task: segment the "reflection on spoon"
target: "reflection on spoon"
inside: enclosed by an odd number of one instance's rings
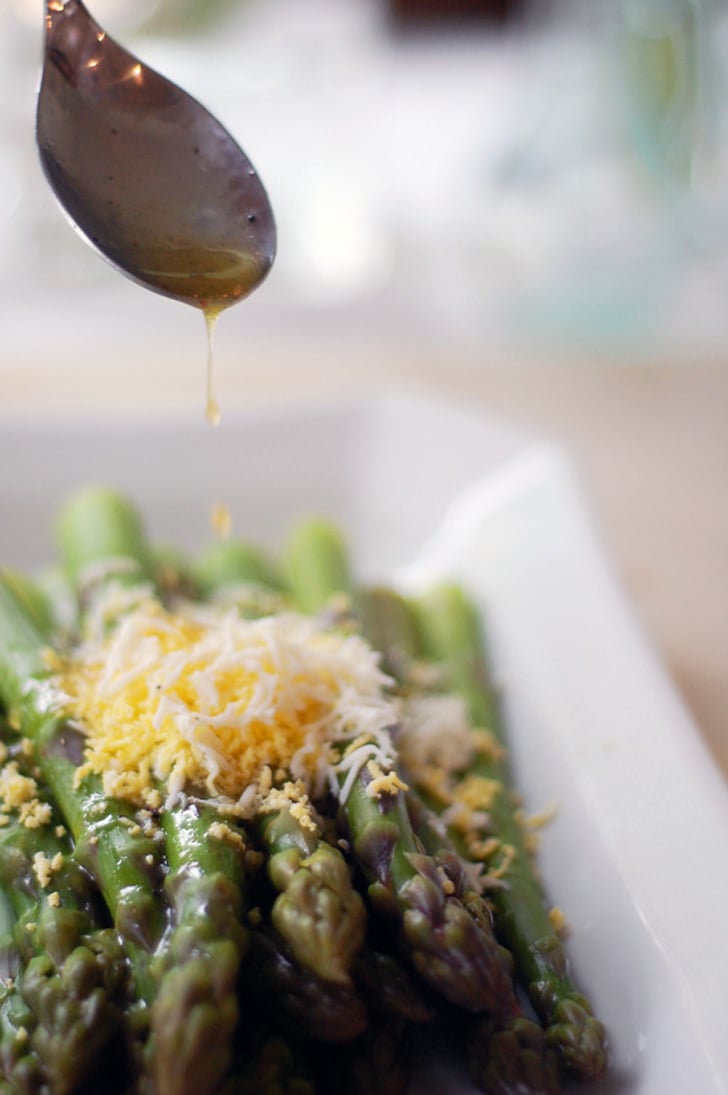
[[[123,273],[154,291],[198,307],[214,319],[224,308],[244,298],[262,282],[272,265],[276,247],[275,223],[266,192],[253,166],[233,138],[200,103],[122,48],[94,20],[80,0],[46,0],[45,56],[37,112],[37,140],[43,169],[62,206],[85,239]]]

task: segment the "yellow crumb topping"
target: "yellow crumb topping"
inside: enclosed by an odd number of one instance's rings
[[[490,810],[497,796],[503,789],[502,783],[498,780],[472,774],[465,776],[453,791],[453,800],[471,809],[486,811]]]
[[[17,762],[12,761],[5,764],[0,773],[0,799],[8,811],[15,810],[37,798],[38,790],[37,784],[32,778],[22,775]]]
[[[320,833],[320,828],[314,816],[313,808],[304,784],[301,780],[291,781],[286,781],[282,787],[272,787],[272,774],[269,779],[264,774],[263,785],[264,796],[261,807],[261,813],[267,813],[285,810],[303,827],[316,834]]]
[[[34,799],[21,805],[18,812],[20,822],[27,828],[32,830],[40,828],[48,824],[51,820],[52,812],[50,804]]]
[[[387,768],[393,751],[388,730],[397,719],[376,654],[360,636],[326,631],[312,619],[288,612],[251,620],[218,606],[185,605],[173,613],[152,599],[137,596],[109,634],[107,612],[97,612],[101,625],[66,663],[55,679],[63,708],[86,735],[85,760],[77,770],[77,782],[93,774],[101,778],[105,793],[153,809],[175,801],[184,793],[202,795],[244,818],[253,815],[269,792],[272,772],[319,794],[337,785],[335,766],[345,744],[366,724],[368,742],[356,770],[372,757]],[[349,776],[351,757],[344,768]]]
[[[16,813],[21,824],[30,829],[36,829],[51,821],[51,808],[49,804],[41,801],[38,797],[38,787],[34,778],[22,774],[17,761],[7,761],[0,769],[0,818]],[[0,821],[0,825],[8,822]]]
[[[480,862],[484,862],[493,857],[500,847],[500,839],[493,837],[489,837],[482,839],[471,837],[467,842],[467,847],[469,855],[473,860]]]
[[[52,876],[51,862],[45,854],[41,851],[36,853],[33,857],[33,870],[37,880],[41,888],[46,888],[50,881]]]
[[[34,854],[33,859],[33,871],[40,886],[44,889],[48,886],[54,873],[60,870],[63,865],[63,855],[59,852],[54,855],[50,860],[44,852],[40,851]]]
[[[438,867],[437,872],[443,892],[449,896],[455,894],[456,890],[455,884],[442,867]]]
[[[61,902],[60,895],[56,890],[48,895],[47,901],[49,906],[56,908],[60,906]]]
[[[222,822],[213,822],[209,827],[207,831],[209,836],[222,842],[227,843],[240,851],[244,851],[246,846],[245,841],[241,833],[232,829],[230,826]]]
[[[566,916],[560,907],[555,906],[549,909],[549,919],[555,933],[561,937],[563,937],[568,934],[568,924]]]
[[[499,863],[489,869],[490,876],[497,879],[502,879],[506,874],[512,865],[516,857],[516,848],[511,844],[503,842],[500,846],[502,857]]]
[[[376,761],[371,760],[367,762],[367,772],[372,777],[366,788],[367,796],[374,798],[379,798],[383,795],[395,795],[399,792],[409,790],[408,785],[402,781],[395,771],[384,771]]]
[[[471,738],[473,746],[475,752],[491,760],[501,760],[505,758],[507,754],[507,750],[497,738],[493,731],[481,728],[476,728],[471,731]]]
[[[417,770],[417,783],[428,793],[442,805],[446,805],[451,802],[452,790],[452,782],[447,772],[433,764]]]
[[[556,803],[551,803],[541,811],[524,817],[524,825],[528,830],[535,831],[541,830],[552,823],[556,816],[558,808]]]

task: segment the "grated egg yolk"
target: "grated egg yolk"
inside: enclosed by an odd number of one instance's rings
[[[371,647],[361,637],[324,631],[313,619],[293,613],[271,615],[255,620],[242,619],[235,611],[189,604],[172,613],[150,598],[132,606],[110,633],[92,636],[73,653],[56,679],[65,711],[86,735],[85,759],[77,771],[77,782],[93,773],[101,777],[106,794],[149,806],[158,800],[160,786],[169,806],[183,793],[204,794],[245,818],[259,809],[272,779],[300,780],[308,791],[319,794],[336,784],[336,746],[365,728],[373,743],[368,754],[388,767],[390,757],[389,730],[397,716],[384,691],[387,680]]]

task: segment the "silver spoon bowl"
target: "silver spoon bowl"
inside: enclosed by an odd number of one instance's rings
[[[80,0],[47,0],[44,63],[37,110],[37,142],[44,171],[59,201],[82,236],[119,270],[151,290],[199,307],[212,314],[245,297],[263,281],[274,260],[276,244],[275,223],[267,194],[249,159],[224,127],[195,99],[137,59],[115,41],[96,23]]]

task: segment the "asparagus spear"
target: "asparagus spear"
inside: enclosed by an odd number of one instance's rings
[[[391,590],[377,590],[360,597],[359,604],[372,632],[387,651],[405,688],[411,687],[412,661],[425,650],[440,665],[444,664],[447,681],[465,697],[474,726],[493,729],[498,735],[498,748],[483,753],[476,750],[471,773],[488,780],[491,787],[508,788],[509,776],[505,762],[505,742],[498,714],[497,696],[487,681],[477,616],[460,589],[448,585],[424,597],[417,609]],[[503,909],[519,908],[519,923],[515,934],[529,927],[558,948],[562,958],[552,951],[554,960],[565,970],[566,960],[547,913],[542,892],[523,843],[523,833],[510,799],[503,790],[489,807],[492,827],[502,844],[508,844],[516,853],[507,866],[505,878],[508,889],[498,888],[489,895],[495,909],[499,929],[504,918]],[[574,1052],[574,1032],[566,1035],[570,1065],[562,1051],[562,1062],[583,1079],[600,1074],[605,1065],[603,1027],[589,1015],[582,1028],[582,1016],[575,1012],[576,1028],[585,1045]],[[474,1071],[482,1076],[512,1075],[502,1059],[494,1066],[496,1045],[507,1054],[515,1045],[501,1030],[495,1036],[484,1023],[473,1041]],[[537,1040],[519,1020],[517,1035],[524,1049],[527,1071],[534,1071],[528,1057],[537,1049]],[[473,913],[483,901],[473,894],[463,899]],[[461,834],[451,832],[460,852],[468,856]],[[558,1048],[558,1036],[563,1037],[563,1026],[559,1035],[550,1030],[548,1042]],[[430,804],[437,809],[437,799],[423,791]],[[503,931],[504,940],[512,947],[513,935]],[[586,1064],[578,1063],[581,1053],[588,1058]],[[570,992],[567,979],[562,985],[562,991]],[[513,891],[513,873],[517,876],[517,890]],[[538,956],[547,964],[548,952]],[[583,999],[576,994],[576,1004],[581,1005]]]
[[[480,930],[457,897],[447,892],[433,859],[422,852],[412,829],[403,792],[395,788],[375,798],[367,789],[372,777],[367,768],[361,769],[343,806],[355,859],[368,884],[368,896],[373,907],[399,924],[403,947],[419,974],[450,1001],[473,1012],[499,1013],[511,990],[495,941]],[[338,531],[323,521],[309,521],[299,526],[292,538],[287,555],[294,597],[302,611],[321,611],[335,595],[352,595],[345,545]]]
[[[165,943],[164,956],[150,972],[159,983],[152,1008],[149,1053],[155,1093],[159,1095],[211,1095],[218,1089],[232,1062],[232,1042],[238,1022],[237,981],[240,962],[246,941],[240,919],[242,910],[242,847],[236,847],[233,830],[219,822],[219,835],[210,828],[219,820],[214,810],[203,805],[164,809],[162,816],[169,870],[165,886],[172,903],[172,926]],[[129,572],[137,577],[148,573],[150,554],[139,517],[129,503],[112,492],[99,490],[79,495],[64,512],[60,523],[62,557],[76,584],[90,568],[116,567],[115,560],[130,560]],[[91,544],[86,539],[89,527],[95,529]]]
[[[6,770],[17,788],[33,789],[39,796],[31,801],[34,811],[25,820],[11,813],[0,831],[0,881],[13,904],[17,919],[16,935],[26,964],[18,973],[18,985],[31,1014],[30,1041],[54,1095],[79,1091],[91,1081],[117,1043],[123,997],[126,989],[126,963],[116,933],[98,923],[89,891],[88,879],[73,856],[70,844],[51,813],[51,806],[32,778],[21,742],[8,731],[2,738],[4,748],[13,748]]]
[[[139,998],[147,1001],[152,991],[148,975],[148,959],[165,929],[165,919],[156,897],[156,886],[162,877],[158,843],[141,833],[132,807],[124,803],[105,799],[99,779],[92,777],[75,786],[75,773],[83,753],[83,737],[44,702],[43,681],[47,674],[43,654],[48,637],[39,631],[0,575],[0,697],[27,737],[34,742],[40,770],[75,841],[78,857],[100,887],[132,961],[132,973]]]
[[[33,1018],[19,991],[18,979],[23,963],[16,939],[17,914],[6,883],[0,879],[0,1095],[15,1095],[19,1092],[28,1095],[39,1090],[42,1079],[40,1063],[30,1044],[28,1033],[33,1024]],[[0,710],[0,748],[5,756],[5,743],[9,733],[2,710]]]
[[[19,990],[18,978],[22,967],[22,958],[15,939],[17,918],[13,904],[5,886],[0,884],[0,1092],[27,1095],[36,1095],[42,1083],[42,1072],[40,1062],[30,1043],[29,1033],[33,1026],[33,1017]]]
[[[168,604],[179,598],[190,600],[198,599],[201,593],[200,584],[191,564],[185,556],[176,548],[166,544],[155,546],[153,557],[154,583],[162,600]]]
[[[0,1093],[11,1095],[36,1095],[43,1090],[43,1073],[40,1062],[30,1042],[29,1032],[32,1028],[33,1018],[15,981],[0,981]]]
[[[478,1019],[470,1035],[469,1056],[471,1076],[480,1089],[494,1095],[544,1095],[560,1091],[556,1058],[554,1053],[546,1048],[544,1034],[540,1026],[525,1015],[514,992],[496,1022],[492,1018]],[[492,932],[492,917],[488,906],[469,880],[462,863],[444,828],[419,799],[410,794],[407,804],[415,829],[423,844],[450,879],[465,906],[484,931]],[[514,962],[505,947],[502,952],[504,964],[511,970]]]
[[[18,914],[17,933],[28,961],[19,974],[20,991],[33,1016],[30,1040],[55,1095],[71,1095],[93,1080],[117,1045],[126,985],[126,961],[116,933],[99,925],[87,899],[85,877],[65,845],[47,825],[30,831],[17,822],[2,830],[2,882],[7,886]],[[52,863],[56,868],[46,890],[34,879],[32,861],[48,872]]]
[[[359,995],[351,986],[324,980],[295,962],[275,933],[262,929],[251,933],[250,948],[242,969],[241,991],[250,1005],[249,1010],[264,1014],[272,1026],[287,1033],[325,1042],[350,1042],[364,1031],[367,1024],[367,1015]]]
[[[75,772],[83,757],[84,738],[59,715],[48,698],[44,652],[49,637],[38,629],[0,575],[0,694],[13,720],[35,745],[40,771],[74,840],[78,858],[100,889],[123,941],[137,1004],[129,1010],[127,1028],[132,1038],[131,1050],[139,1067],[138,1048],[145,1037],[148,1007],[154,988],[149,968],[152,954],[166,927],[166,916],[158,898],[162,876],[159,843],[141,831],[132,805],[105,798],[100,780],[93,776],[76,787]]]
[[[214,541],[199,557],[194,567],[194,572],[204,595],[208,596],[224,587],[247,585],[269,593],[280,590],[280,579],[274,567],[268,558],[254,546],[245,541],[237,540]]]
[[[277,893],[272,910],[272,923],[298,963],[323,980],[349,985],[352,960],[362,946],[366,925],[366,915],[361,897],[353,887],[348,866],[342,854],[324,840],[312,813],[301,815],[284,806],[261,813],[256,822],[256,831],[267,854],[267,874]],[[276,586],[279,582],[273,566],[263,554],[246,542],[237,540],[214,543],[197,563],[197,570],[208,596],[225,589],[247,589],[252,595],[246,599],[245,608],[248,614],[257,609],[262,613],[271,609],[271,594],[275,594],[274,610],[279,608]]]
[[[351,963],[363,944],[366,926],[366,916],[362,899],[352,886],[349,868],[341,852],[324,841],[318,829],[309,829],[286,808],[260,816],[258,830],[267,853],[267,873],[278,894],[272,907],[272,923],[287,944],[297,962],[324,980],[347,985],[351,985]]]
[[[0,572],[0,695],[29,738],[34,741],[41,771],[73,835],[79,857],[100,888],[130,956],[136,994],[143,1003],[150,1000],[154,990],[149,975],[149,960],[167,925],[163,906],[158,899],[162,876],[159,843],[141,831],[132,805],[105,797],[98,777],[87,777],[77,788],[74,776],[83,756],[84,738],[47,704],[42,682],[48,674],[43,654],[49,637],[27,613]],[[139,516],[131,505],[111,490],[89,487],[71,498],[59,517],[58,535],[67,576],[86,607],[92,594],[113,580],[126,585],[152,580],[152,561]]]
[[[407,1023],[428,1023],[434,1020],[436,1012],[429,993],[420,982],[416,981],[409,971],[394,955],[372,943],[367,943],[357,957],[353,972],[356,984],[360,988],[370,1012],[385,1019],[403,1020]]]
[[[344,1090],[350,1095],[370,1095],[374,1091],[387,1095],[405,1095],[409,1087],[410,1075],[410,1055],[404,1023],[391,1020],[387,1022],[379,1021],[371,1025],[353,1044],[334,1048],[320,1064],[319,1072],[326,1095],[337,1095]]]
[[[225,1085],[221,1095],[316,1095],[316,1088],[302,1055],[292,1043],[278,1034],[264,1033],[251,1041],[247,1059],[236,1076]]]
[[[17,917],[10,897],[5,886],[0,881],[0,983],[6,983],[13,980],[16,976],[20,967],[20,956],[15,938],[15,928]]]
[[[159,990],[151,1010],[152,1066],[156,1095],[211,1095],[218,1091],[233,1062],[232,1048],[239,1019],[237,984],[241,960],[248,941],[241,923],[243,870],[242,865],[243,841],[230,827],[220,822],[217,814],[207,806],[190,804],[165,811],[161,818],[166,838],[169,873],[165,883],[174,911],[173,925],[155,973],[160,977]]]
[[[495,733],[502,748],[484,752],[476,750],[468,775],[491,781],[497,791],[488,808],[492,830],[502,846],[511,848],[510,857],[504,861],[503,884],[489,894],[494,907],[498,931],[508,946],[534,1006],[546,1028],[547,1041],[570,1072],[583,1079],[596,1079],[606,1068],[606,1041],[604,1027],[594,1016],[588,1000],[576,989],[569,974],[566,955],[549,919],[541,887],[524,843],[523,832],[515,811],[505,759],[505,745],[496,694],[488,680],[478,618],[462,590],[449,584],[425,596],[419,602],[417,616],[426,651],[444,666],[448,684],[465,698],[472,725]],[[462,838],[453,832],[456,843]]]
[[[46,633],[50,632],[54,625],[54,616],[50,601],[46,595],[36,583],[32,581],[23,573],[8,567],[3,567],[2,573],[4,582],[12,591],[17,600],[21,602],[27,613],[39,629]]]
[[[147,539],[141,516],[130,502],[117,492],[105,487],[87,487],[78,491],[66,502],[57,519],[56,534],[62,561],[68,577],[82,600],[112,580],[131,585],[143,582],[152,582],[155,574],[155,559]]]

